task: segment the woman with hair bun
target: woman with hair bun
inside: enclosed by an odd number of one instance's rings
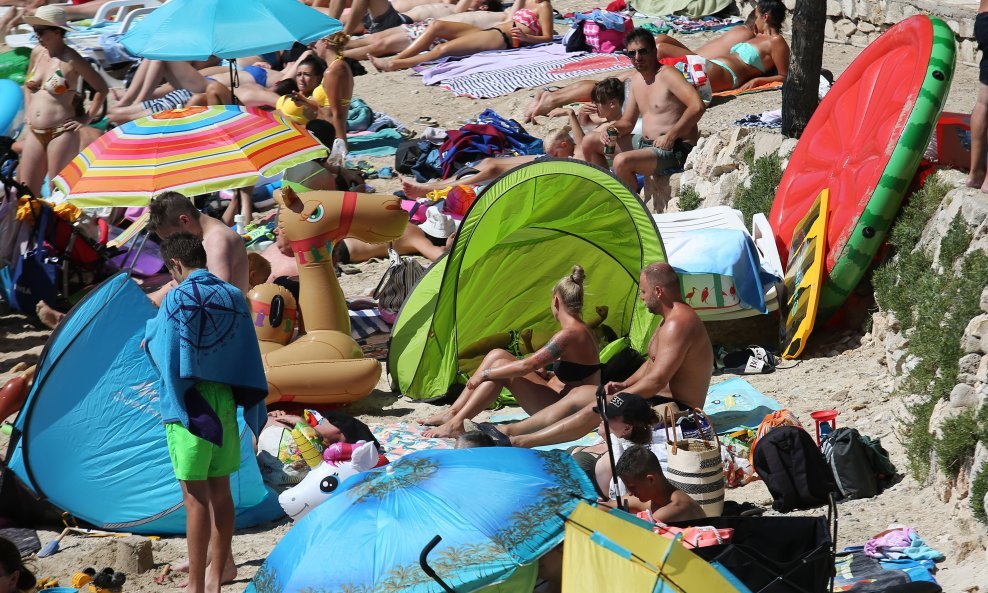
[[[557,283],[552,292],[551,310],[561,329],[540,349],[530,356],[520,360],[506,350],[496,349],[490,352],[467,383],[466,388],[449,409],[421,422],[436,427],[425,432],[425,437],[455,437],[465,432],[464,422],[488,407],[498,396],[503,388],[507,388],[526,412],[531,415],[559,400],[572,388],[583,385],[597,385],[600,380],[600,364],[598,346],[592,331],[582,319],[585,273],[581,266],[575,265],[570,273]],[[548,380],[542,369],[555,362],[555,376]]]
[[[19,550],[13,543],[6,539],[0,537],[0,593],[23,593],[34,590],[36,583],[36,579],[32,572],[24,566]]]

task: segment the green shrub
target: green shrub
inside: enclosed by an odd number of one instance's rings
[[[910,471],[920,482],[928,477],[930,458],[934,455],[947,474],[954,476],[966,458],[972,454],[980,434],[988,435],[988,410],[984,418],[968,413],[947,421],[941,428],[945,437],[937,440],[929,432],[930,417],[937,402],[947,398],[957,381],[959,359],[964,354],[959,343],[968,322],[981,311],[979,305],[981,291],[988,283],[988,255],[980,251],[964,256],[973,236],[961,216],[955,217],[941,242],[938,263],[944,272],[939,274],[934,271],[932,258],[921,249],[916,249],[923,231],[951,187],[938,176],[933,176],[905,204],[889,234],[888,242],[896,251],[896,258],[877,269],[873,276],[876,299],[881,308],[894,314],[909,338],[908,355],[917,361],[903,382],[901,392],[927,395],[922,401],[908,408],[911,418],[902,431]]]
[[[935,442],[934,449],[939,465],[950,478],[956,478],[964,462],[973,456],[980,431],[974,412],[966,411],[955,417],[945,420],[940,427],[943,436]]]
[[[742,161],[748,164],[752,173],[749,186],[738,187],[732,207],[742,212],[746,227],[750,228],[753,215],[757,213],[768,213],[771,209],[777,189],[782,177],[782,163],[783,159],[778,153],[771,153],[754,160],[754,148],[749,146],[742,155]]]
[[[938,174],[928,177],[923,187],[908,197],[907,202],[901,210],[890,232],[888,242],[900,254],[906,251],[911,251],[918,243],[923,230],[951,188]]]
[[[689,211],[698,209],[703,201],[696,190],[694,185],[683,185],[680,189],[677,205],[680,211]]]
[[[929,423],[936,400],[932,398],[928,398],[920,403],[909,408],[910,420],[904,427],[900,435],[906,448],[907,461],[910,473],[920,482],[925,482],[928,476],[930,459],[934,446],[934,437],[928,430]]]
[[[988,523],[988,516],[985,511],[984,504],[984,498],[986,493],[988,493],[988,464],[984,464],[977,472],[972,483],[970,495],[970,502],[972,513],[976,519],[983,523]]]

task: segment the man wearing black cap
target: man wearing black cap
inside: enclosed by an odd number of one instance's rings
[[[678,278],[673,268],[665,263],[654,263],[643,269],[640,276],[640,297],[650,312],[662,316],[663,321],[651,338],[645,363],[626,381],[609,383],[604,387],[607,395],[625,392],[638,394],[653,404],[663,402],[679,409],[703,407],[713,370],[713,350],[705,328],[694,310],[682,300]],[[510,442],[513,446],[532,447],[565,442],[579,438],[597,426],[600,418],[593,410],[596,400],[596,386],[581,386],[573,389],[561,399],[525,420],[502,427],[485,424],[480,427],[497,440]]]

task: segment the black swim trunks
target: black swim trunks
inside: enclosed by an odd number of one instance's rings
[[[988,85],[988,12],[982,12],[977,15],[974,27],[974,34],[980,50],[982,51],[982,58],[980,62],[979,80],[981,84]]]
[[[368,12],[364,18],[364,25],[368,33],[374,33],[404,25],[413,24],[412,19],[406,15],[398,12],[393,6],[389,4],[388,9],[378,17],[374,18]]]
[[[688,409],[688,407],[684,407],[683,404],[672,398],[664,396],[654,396],[654,397],[646,399],[646,401],[649,405],[653,407],[665,404],[672,404],[676,406],[679,411],[684,411]]]

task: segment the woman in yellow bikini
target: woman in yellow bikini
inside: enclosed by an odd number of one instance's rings
[[[314,43],[312,50],[315,55],[299,62],[294,80],[295,89],[281,96],[276,103],[276,109],[291,120],[303,125],[313,119],[321,119],[332,123],[339,138],[345,141],[347,117],[354,86],[354,74],[343,53],[350,36],[341,31]]]
[[[711,91],[715,93],[734,89],[745,90],[777,81],[783,82],[787,74],[790,56],[790,48],[781,33],[781,27],[786,15],[786,8],[781,0],[759,0],[755,10],[755,35],[751,39],[734,44],[726,55],[715,58],[705,59],[688,50],[680,56],[659,59],[662,64],[674,66],[682,70],[683,66],[692,66],[697,63],[702,64],[709,81]]]
[[[100,117],[108,91],[107,85],[86,60],[66,44],[64,37],[68,30],[66,16],[61,8],[53,6],[41,6],[33,16],[24,17],[33,28],[40,44],[32,51],[27,79],[24,86],[28,90],[24,121],[29,125],[18,170],[18,179],[39,196],[45,175],[55,176],[78,154],[80,145],[79,134],[82,127]],[[96,92],[86,114],[80,115],[82,98],[76,91],[80,84],[80,78],[89,84]]]

